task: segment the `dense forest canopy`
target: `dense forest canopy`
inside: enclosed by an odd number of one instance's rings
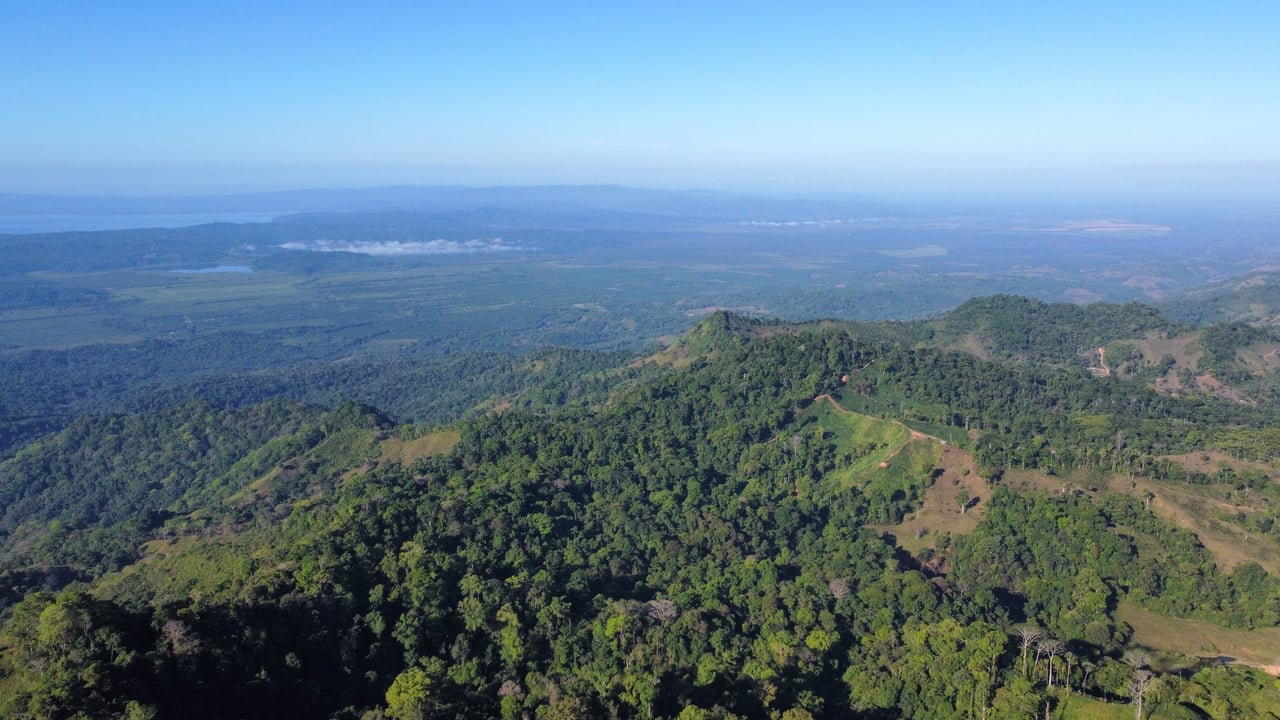
[[[1141,699],[1146,717],[1261,717],[1280,710],[1280,694],[1243,664],[1226,667],[1196,658],[1207,649],[1156,646],[1144,622],[1201,623],[1223,634],[1270,631],[1280,619],[1280,577],[1272,555],[1224,556],[1215,539],[1247,534],[1256,548],[1280,550],[1272,405],[1200,392],[1158,392],[1151,374],[1103,375],[1079,352],[1140,333],[1181,331],[1141,305],[1073,308],[999,297],[962,308],[951,326],[794,325],[715,313],[653,356],[551,351],[518,358],[462,356],[444,361],[321,369],[305,376],[318,405],[225,390],[220,402],[153,400],[110,414],[84,416],[0,463],[0,596],[5,618],[0,640],[0,717],[248,717],[899,717],[1077,717]],[[954,348],[965,333],[986,332],[994,344],[1047,314],[1067,331],[996,358]],[[401,409],[447,397],[434,424],[400,424],[369,405],[335,402],[344,388],[378,388]],[[1226,328],[1199,336],[1221,359],[1268,336]],[[1216,517],[1213,533],[1178,519],[1185,495]]]

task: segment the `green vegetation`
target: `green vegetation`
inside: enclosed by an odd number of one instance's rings
[[[0,377],[0,458],[85,414],[134,412],[165,407],[198,395],[220,406],[239,406],[281,396],[330,408],[348,399],[372,405],[397,421],[430,425],[453,422],[476,408],[543,384],[528,377],[534,365],[513,357],[546,348],[641,353],[720,308],[755,316],[865,320],[935,317],[930,321],[849,323],[848,331],[862,340],[968,352],[981,358],[1044,362],[1063,368],[1103,370],[1096,351],[1107,345],[1107,366],[1119,376],[1174,394],[1219,397],[1232,402],[1273,402],[1280,359],[1264,341],[1244,344],[1240,332],[1178,325],[1136,302],[1156,274],[1161,293],[1200,282],[1197,270],[1178,260],[1152,260],[1147,249],[1095,233],[1073,234],[1072,252],[1064,254],[1040,234],[1018,235],[982,220],[983,231],[944,229],[914,220],[763,229],[709,219],[519,211],[488,209],[441,215],[406,212],[297,216],[270,223],[0,237]],[[548,391],[581,392],[579,360],[601,369],[621,364],[616,356],[578,354],[562,374],[580,387]],[[403,256],[395,249],[437,242],[456,249],[474,241],[490,249],[499,237],[501,249]],[[924,417],[899,418],[941,436],[941,401]],[[1116,269],[1143,253],[1141,278]],[[175,273],[226,266],[249,268],[253,272]],[[1196,239],[1162,242],[1175,255]],[[1062,304],[1077,298],[1108,299],[1114,303]],[[404,386],[433,387],[435,392],[404,393]],[[997,290],[1041,299],[1002,295],[971,299]],[[1261,293],[1265,282],[1240,291]],[[389,254],[362,254],[371,246]],[[789,252],[776,251],[781,236]]]
[[[1195,535],[1117,485],[1218,487],[1250,496],[1253,506],[1230,521],[1263,533],[1273,498],[1268,407],[1160,394],[1138,381],[1096,376],[1077,366],[987,360],[942,348],[904,347],[889,336],[835,323],[794,326],[714,313],[666,350],[649,357],[562,351],[387,364],[358,359],[302,373],[318,394],[363,386],[412,408],[439,387],[451,428],[397,424],[367,404],[332,402],[329,410],[282,399],[168,403],[177,390],[160,387],[146,411],[82,417],[0,462],[0,717],[518,717],[1043,717],[1131,717],[1141,697],[1144,717],[1264,717],[1280,708],[1280,691],[1253,669],[1145,659],[1133,653],[1161,618],[1219,628],[1272,628],[1280,622],[1280,580],[1255,563],[1221,568]],[[871,527],[906,527],[932,492],[932,512],[975,518],[915,539],[910,556]],[[1239,458],[1208,472],[1188,458],[1225,451]],[[1012,467],[1043,480],[1042,490],[999,480]]]
[[[1179,321],[1205,325],[1233,322],[1243,322],[1264,326],[1275,326],[1280,315],[1280,277],[1272,272],[1260,272],[1244,278],[1236,278],[1192,291],[1160,304],[1164,314]]]
[[[943,321],[928,325],[937,339],[960,346],[965,336],[972,336],[988,357],[1072,364],[1078,363],[1082,354],[1090,353],[1114,341],[1137,337],[1150,330],[1171,330],[1176,328],[1153,308],[1136,302],[1122,305],[1099,303],[1082,306],[1063,303],[1051,304],[1030,298],[1007,295],[996,295],[967,301],[949,313]]]

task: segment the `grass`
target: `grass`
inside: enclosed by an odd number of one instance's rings
[[[1059,696],[1059,703],[1049,716],[1054,720],[1132,720],[1135,716],[1135,706],[1129,703],[1109,702],[1073,693]],[[1143,711],[1143,720],[1196,720],[1203,716],[1173,700],[1162,702],[1159,698],[1152,696]]]
[[[825,481],[836,491],[856,488],[870,497],[897,507],[894,512],[908,511],[900,503],[922,497],[930,511],[920,520],[917,513],[902,526],[882,527],[882,531],[901,532],[911,550],[917,552],[923,547],[916,543],[916,525],[930,522],[940,526],[950,523],[959,532],[971,531],[981,516],[946,518],[948,505],[959,516],[959,507],[955,501],[961,482],[977,500],[986,495],[986,489],[973,468],[972,458],[955,448],[912,429],[897,421],[878,419],[847,410],[830,397],[821,397],[807,411],[821,433],[835,443],[838,457],[854,456],[852,462],[829,473]],[[935,473],[941,462],[953,468],[949,476],[944,468],[942,476],[948,481],[945,487],[931,492]]]
[[[1219,568],[1228,572],[1248,562],[1255,562],[1272,574],[1280,573],[1280,544],[1264,535],[1246,530],[1230,521],[1239,512],[1253,512],[1252,508],[1224,500],[1221,495],[1224,485],[1195,485],[1160,482],[1147,478],[1079,470],[1064,476],[1049,476],[1039,471],[1013,469],[1004,472],[1004,482],[1012,487],[1055,494],[1071,488],[1093,498],[1095,494],[1090,488],[1100,488],[1100,492],[1114,492],[1126,494],[1141,501],[1151,492],[1150,509],[1163,520],[1193,533],[1211,554]]]
[[[1188,367],[1194,369],[1204,352],[1198,348],[1198,334],[1164,337],[1157,331],[1150,331],[1136,343],[1139,350],[1148,362],[1158,362],[1165,356],[1173,357],[1175,361],[1175,368]]]
[[[950,443],[964,445],[967,441],[964,429],[954,426],[929,422],[919,418],[945,416],[947,408],[942,405],[920,403],[890,389],[882,389],[878,395],[874,397],[860,394],[846,389],[833,395],[840,406],[849,411],[883,419],[893,418],[893,421],[901,423],[919,432],[937,437]]]
[[[1076,694],[1069,694],[1060,698],[1060,702],[1053,711],[1050,717],[1056,720],[1133,720],[1134,716],[1133,706],[1126,704],[1111,703]]]
[[[1170,617],[1142,609],[1130,603],[1121,603],[1118,615],[1120,620],[1130,625],[1134,632],[1134,643],[1157,650],[1195,657],[1210,657],[1227,656],[1260,666],[1273,666],[1280,662],[1280,628],[1262,628],[1251,630],[1225,628],[1202,621]]]
[[[910,431],[901,424],[888,422],[845,410],[834,403],[823,399],[814,403],[807,412],[816,418],[817,427],[835,443],[838,455],[853,453],[859,448],[878,447],[875,451],[857,458],[849,465],[834,472],[829,476],[843,487],[860,485],[860,479],[875,471],[883,470],[880,465],[891,460],[893,455],[901,451],[911,438]]]
[[[1270,538],[1221,520],[1244,510],[1243,506],[1224,501],[1215,491],[1221,492],[1222,486],[1213,485],[1201,486],[1158,482],[1139,477],[1112,476],[1109,483],[1111,489],[1142,499],[1150,492],[1154,497],[1150,505],[1151,510],[1165,520],[1194,533],[1221,569],[1228,571],[1248,562],[1255,562],[1272,574],[1280,573],[1280,545]]]
[[[379,446],[381,453],[378,461],[404,465],[408,465],[420,459],[449,453],[460,440],[460,432],[455,429],[441,429],[411,440],[402,440],[398,438],[390,438],[381,442]]]
[[[943,472],[925,492],[924,500],[919,509],[897,525],[877,527],[879,531],[892,534],[897,539],[897,545],[917,557],[922,551],[934,547],[937,539],[947,535],[960,536],[973,531],[986,513],[985,500],[990,496],[990,485],[978,475],[975,461],[969,454],[955,447],[944,447],[937,465]],[[968,509],[962,513],[956,497],[962,488],[970,498]]]
[[[1218,450],[1207,449],[1179,455],[1168,455],[1161,458],[1177,463],[1187,470],[1212,475],[1216,473],[1223,467],[1227,467],[1238,473],[1249,470],[1259,470],[1269,475],[1276,473],[1276,468],[1275,464],[1236,459],[1226,453]]]
[[[1241,349],[1237,354],[1237,358],[1252,372],[1256,374],[1267,374],[1273,372],[1280,364],[1280,350],[1275,343],[1267,342],[1257,344]]]

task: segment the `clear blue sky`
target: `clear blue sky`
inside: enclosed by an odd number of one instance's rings
[[[1099,188],[1280,194],[1280,1],[916,2],[761,3],[700,1],[635,3],[477,2],[51,2],[0,0],[0,192],[174,193],[410,183],[435,184],[621,183],[645,186],[874,193],[955,189],[1068,191]]]

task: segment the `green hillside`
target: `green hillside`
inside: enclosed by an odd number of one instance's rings
[[[1196,289],[1161,304],[1162,312],[1167,316],[1183,322],[1202,324],[1241,322],[1264,326],[1274,326],[1280,323],[1280,276],[1273,272],[1264,272],[1217,283],[1206,288]]]
[[[1208,517],[1180,487],[1236,509],[1217,520],[1273,545],[1280,536],[1271,407],[1204,395],[1159,393],[1144,383],[1058,363],[981,359],[968,352],[870,337],[841,324],[782,325],[715,313],[649,361],[563,365],[549,355],[521,391],[478,403],[490,409],[438,431],[393,423],[374,409],[349,402],[328,411],[277,400],[229,411],[200,401],[165,410],[81,419],[0,463],[4,510],[0,552],[0,717],[535,717],[1003,718],[1119,716],[1137,691],[1147,699],[1148,717],[1263,717],[1280,703],[1280,691],[1256,669],[1199,659],[1191,647],[1160,647],[1159,618],[1242,632],[1280,624],[1280,582],[1269,561],[1221,555],[1233,535],[1185,519]]]

